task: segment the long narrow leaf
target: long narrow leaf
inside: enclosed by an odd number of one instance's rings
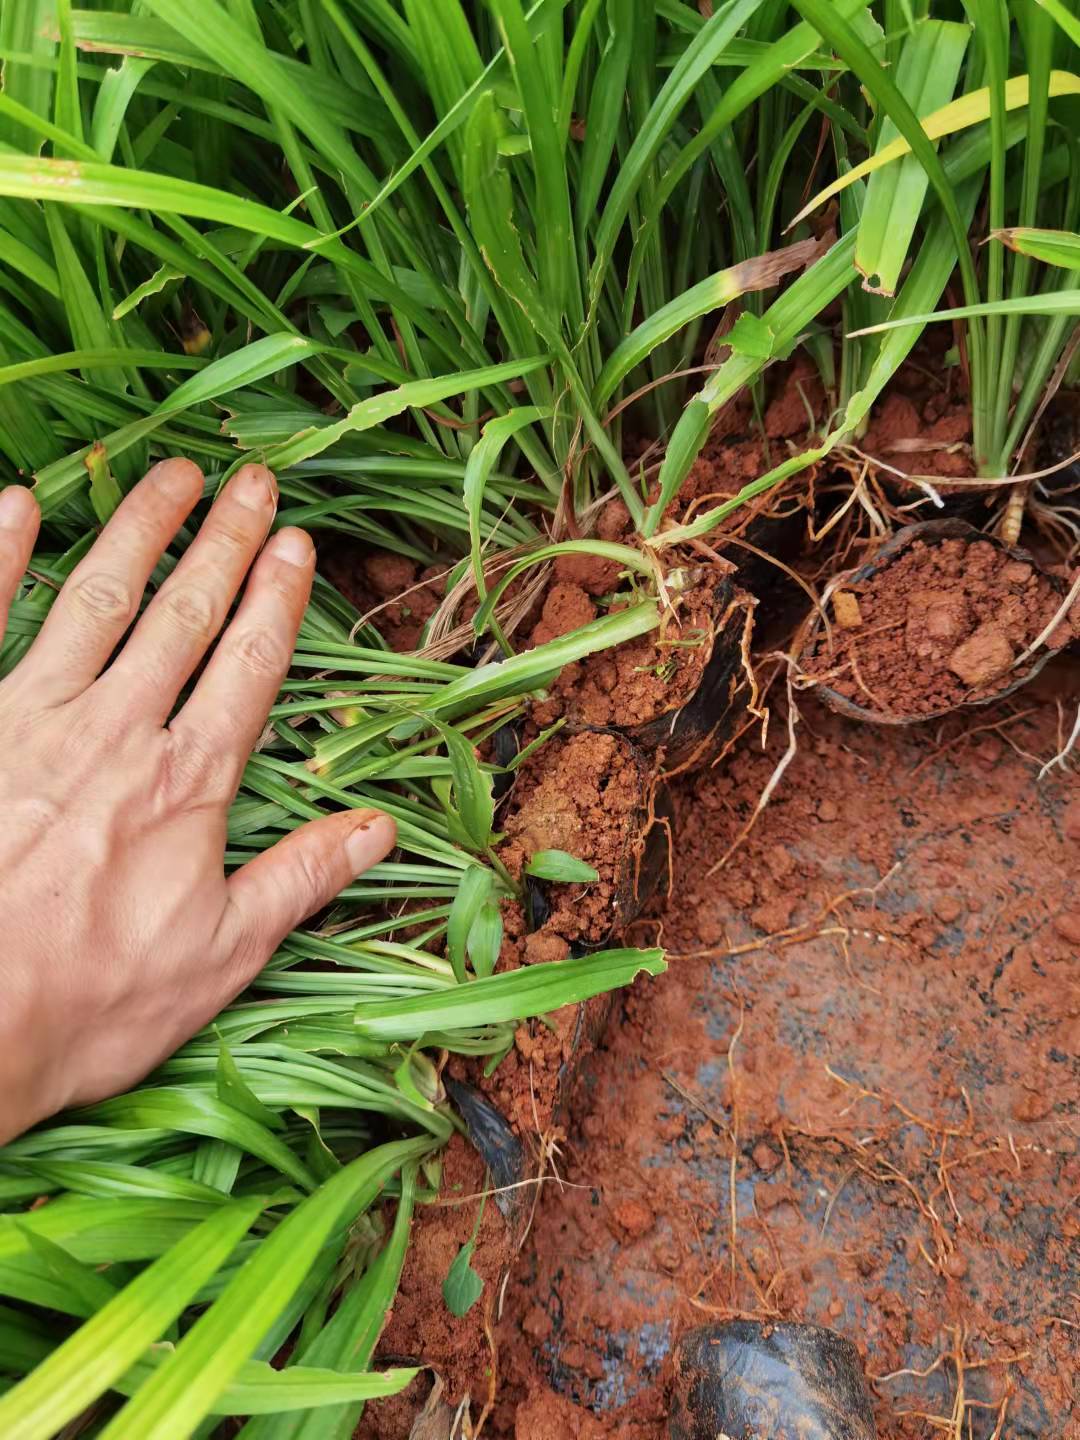
[[[640,972],[656,977],[666,969],[662,951],[610,950],[583,957],[496,974],[436,996],[419,996],[397,1002],[358,1006],[355,1024],[362,1036],[399,1041],[418,1039],[430,1031],[452,1028],[456,1023],[493,1024],[523,1019],[576,1003],[614,987],[630,983]]]
[[[164,1331],[224,1262],[261,1211],[259,1200],[223,1205],[220,1210],[195,1228],[88,1321],[18,1386],[0,1400],[0,1431],[10,1440],[47,1440],[119,1379]]]

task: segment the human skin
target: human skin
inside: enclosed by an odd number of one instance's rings
[[[226,879],[224,864],[227,812],[285,674],[312,585],[315,549],[305,532],[286,527],[267,540],[278,497],[274,477],[264,466],[246,465],[228,482],[179,564],[139,616],[140,599],[155,565],[203,493],[203,473],[186,459],[160,462],[128,495],[61,590],[33,646],[0,687],[0,1143],[60,1109],[101,1099],[135,1084],[232,1000],[259,971],[287,933],[390,851],[396,839],[392,819],[373,810],[344,812],[312,821]],[[38,508],[29,490],[11,486],[0,492],[0,637],[39,530]],[[212,647],[214,652],[179,708],[177,699]],[[226,627],[227,613],[243,585],[243,599]]]

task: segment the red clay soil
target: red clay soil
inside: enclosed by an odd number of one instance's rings
[[[970,407],[964,402],[953,401],[939,391],[927,394],[924,381],[912,395],[892,390],[871,417],[871,422],[859,446],[864,453],[900,471],[948,479],[973,477],[974,471],[970,445],[971,435]],[[948,483],[936,488],[948,494]],[[891,476],[894,483],[905,484],[898,476]]]
[[[605,732],[555,738],[523,766],[498,824],[506,835],[499,856],[516,879],[536,850],[562,849],[591,864],[600,874],[597,883],[545,886],[550,912],[540,929],[529,934],[521,905],[504,906],[504,941],[498,969],[565,959],[574,945],[603,943],[629,901],[648,809],[645,767],[637,751],[622,737]],[[440,1285],[460,1247],[470,1238],[480,1200],[460,1204],[462,1196],[478,1196],[485,1186],[485,1167],[470,1145],[457,1136],[446,1153],[439,1201],[415,1223],[398,1299],[379,1348],[380,1359],[403,1358],[430,1364],[443,1377],[448,1393],[458,1400],[469,1393],[475,1419],[488,1396],[493,1305],[521,1240],[532,1204],[532,1191],[523,1191],[516,1221],[507,1226],[493,1204],[486,1207],[472,1264],[485,1282],[485,1299],[461,1320],[451,1316],[441,1301]],[[565,1087],[560,1078],[586,1042],[587,1028],[607,1014],[606,998],[585,1007],[569,1006],[548,1017],[548,1023],[519,1029],[514,1047],[489,1078],[476,1061],[451,1056],[447,1073],[480,1088],[519,1134],[533,1138],[553,1131],[555,1106]],[[362,1440],[387,1440],[408,1435],[412,1418],[422,1406],[426,1383],[421,1378],[406,1394],[383,1406],[372,1406],[357,1436]]]
[[[530,1145],[530,1172],[544,1181],[526,1192],[527,1241],[487,1203],[474,1260],[485,1294],[464,1322],[443,1307],[440,1283],[475,1224],[484,1165],[461,1138],[448,1147],[439,1202],[416,1220],[405,1275],[378,1357],[428,1362],[493,1440],[665,1440],[673,1342],[684,1328],[738,1315],[828,1323],[857,1343],[875,1387],[880,1440],[1080,1440],[1080,1161],[1080,984],[1080,788],[1072,770],[1037,771],[1065,744],[1080,695],[1080,676],[1059,659],[1020,694],[982,710],[900,730],[853,724],[800,697],[799,749],[768,806],[721,872],[710,873],[745,829],[787,743],[781,715],[763,752],[747,737],[717,768],[678,780],[674,896],[625,939],[669,947],[671,970],[616,1000],[616,1018],[567,1100],[567,1079],[581,1068],[583,1026],[606,1013],[601,1002],[521,1027],[511,1052],[487,1081],[473,1062],[451,1057],[447,1073],[479,1085]],[[566,848],[601,869],[600,887],[554,887],[551,919],[529,936],[520,906],[506,906],[502,967],[561,959],[576,940],[597,940],[615,897],[621,817],[631,817],[641,783],[610,736],[562,733],[522,772],[499,818],[512,870],[537,848]],[[1042,628],[1043,581],[1000,571],[981,546],[957,574],[914,561],[896,601],[859,591],[860,628],[903,637],[907,695],[930,672],[951,704],[976,689],[946,663],[985,621],[999,625],[1014,655]],[[564,671],[547,709],[534,707],[527,733],[575,709],[622,724],[669,707],[694,687],[694,670],[659,670],[666,656],[653,640]],[[601,613],[618,578],[612,566],[590,559],[561,564],[526,632],[538,644]],[[745,439],[747,414],[731,412],[698,463],[684,498],[703,507],[762,471],[763,443]],[[356,1440],[406,1440],[430,1382],[422,1377],[403,1398],[370,1404]],[[766,407],[772,463],[806,441],[808,407],[786,387]],[[814,475],[761,521],[773,550],[786,507],[804,536]],[[926,591],[941,591],[955,637],[933,633]],[[368,601],[393,597],[371,556],[364,576]],[[625,516],[616,502],[599,517],[603,538],[622,539]],[[949,419],[949,375],[938,391],[923,378],[917,425],[933,391]],[[396,616],[395,647],[416,641],[412,614]],[[965,1428],[949,1427],[960,1364]]]
[[[635,853],[640,851],[648,807],[648,778],[643,760],[626,740],[608,732],[586,732],[564,739],[557,736],[526,762],[511,795],[508,813],[499,820],[506,838],[498,853],[513,877],[520,878],[526,863],[537,851],[563,850],[594,867],[600,879],[587,885],[552,885],[548,891],[552,911],[541,932],[565,943],[603,944],[617,925],[621,929],[620,906],[626,906],[628,886],[632,886]],[[542,958],[558,958],[549,950]]]
[[[564,716],[575,726],[635,727],[679,709],[696,690],[709,659],[718,620],[716,567],[700,567],[685,593],[672,592],[676,612],[659,630],[565,667],[550,689],[550,698],[531,706],[530,725],[536,732]],[[554,566],[554,583],[548,591],[541,617],[530,638],[530,644],[539,645],[594,619],[599,613],[586,588],[561,578],[569,568],[565,561],[588,561],[593,572],[609,563],[590,557],[561,557]],[[575,572],[588,574],[587,568],[575,563]]]
[[[390,648],[400,653],[412,651],[418,646],[423,627],[435,612],[442,597],[446,569],[437,566],[425,567],[410,558],[380,549],[362,553],[357,559],[355,543],[332,542],[320,546],[320,568],[335,587],[380,631]]]
[[[975,470],[971,447],[972,428],[965,373],[961,366],[949,361],[948,354],[952,339],[946,328],[924,334],[913,354],[889,383],[888,393],[874,406],[866,432],[857,442],[863,454],[889,467],[878,476],[886,491],[905,501],[918,494],[916,487],[892,471],[936,478],[944,483],[934,485],[940,495],[964,496],[978,503],[985,493],[971,487],[950,487],[949,480],[974,478]]]
[[[390,1321],[379,1343],[379,1364],[402,1361],[431,1364],[443,1378],[449,1393],[457,1399],[471,1393],[474,1417],[484,1408],[494,1374],[484,1332],[503,1276],[513,1255],[506,1224],[491,1200],[485,1206],[471,1263],[484,1282],[484,1295],[465,1321],[456,1319],[443,1303],[440,1286],[459,1250],[472,1236],[480,1205],[479,1196],[485,1189],[485,1167],[474,1149],[462,1137],[454,1137],[444,1154],[440,1199],[413,1223],[405,1267]],[[399,1396],[368,1405],[354,1440],[406,1440],[430,1388],[430,1376],[424,1374]]]
[[[533,1226],[488,1339],[510,1246],[494,1207],[486,1212],[475,1264],[487,1283],[475,1323],[464,1328],[439,1307],[437,1283],[475,1221],[475,1201],[425,1217],[381,1354],[423,1355],[446,1375],[451,1394],[471,1393],[474,1420],[488,1397],[493,1363],[498,1397],[484,1432],[492,1440],[664,1440],[672,1342],[682,1328],[738,1314],[827,1323],[856,1341],[876,1388],[880,1440],[930,1440],[954,1406],[958,1342],[973,1440],[989,1440],[1008,1399],[1000,1440],[1080,1440],[1080,1224],[1075,1205],[1080,1186],[1080,985],[1080,784],[1057,768],[1037,782],[1038,767],[1064,745],[1080,693],[1080,673],[1058,660],[1023,694],[979,714],[898,731],[859,726],[804,701],[797,755],[759,823],[720,874],[708,873],[746,824],[784,746],[778,725],[767,752],[747,748],[714,771],[678,784],[679,858],[673,902],[633,938],[670,947],[669,974],[634,988],[578,1085],[565,1133],[542,1121],[551,1161]],[[419,1399],[369,1405],[363,1440],[404,1440]],[[526,1094],[542,1071],[528,1048],[544,1026],[524,1027],[500,1101]],[[446,1157],[446,1200],[482,1188],[481,1163],[457,1140]]]
[[[694,691],[710,656],[713,627],[717,617],[714,596],[716,567],[711,565],[698,567],[700,579],[675,598],[675,613],[660,633],[643,636],[577,664],[566,666],[551,689],[550,698],[532,708],[527,739],[564,716],[575,726],[636,726],[678,708]],[[330,544],[321,563],[328,578],[382,634],[390,648],[400,653],[418,648],[422,630],[442,600],[446,571],[437,566],[422,569],[416,561],[383,550],[370,551],[357,560],[346,548]],[[622,585],[620,564],[587,554],[557,557],[541,604],[524,632],[528,646],[539,646],[579,628],[606,612]],[[625,539],[629,518],[621,501],[610,502],[599,519],[598,538]],[[460,618],[467,618],[473,605],[465,603]]]
[[[967,541],[955,538],[929,545],[917,539],[896,558],[883,563],[871,576],[834,592],[831,635],[819,628],[813,652],[803,661],[806,673],[848,700],[879,714],[917,717],[1000,693],[1017,678],[1013,665],[1052,620],[1062,603],[1062,594],[1044,573],[986,540]],[[1050,650],[1058,649],[1080,634],[1080,602],[1047,638]]]
[[[855,1341],[874,1380],[881,1440],[921,1440],[952,1431],[929,1417],[952,1414],[960,1356],[972,1440],[1078,1440],[1080,1324],[1080,1071],[1080,985],[1080,788],[1074,775],[1037,771],[1065,742],[1080,692],[1080,675],[1058,662],[1023,696],[935,728],[870,729],[804,703],[798,751],[769,807],[723,871],[709,874],[750,816],[784,746],[782,737],[678,788],[679,838],[675,896],[663,916],[636,936],[671,948],[669,974],[636,986],[581,1080],[557,1168],[567,1188],[545,1183],[527,1249],[513,1274],[498,1335],[499,1397],[490,1440],[663,1439],[673,1340],[682,1328],[740,1314],[827,1323]]]

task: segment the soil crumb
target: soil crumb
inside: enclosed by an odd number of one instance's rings
[[[411,558],[383,550],[359,550],[355,543],[331,543],[319,548],[319,568],[326,577],[380,633],[390,648],[399,653],[407,653],[419,648],[423,629],[441,602],[446,576],[445,568],[437,566],[423,567]]]
[[[947,538],[935,544],[916,539],[867,579],[853,580],[839,593],[844,605],[835,604],[831,640],[821,629],[803,666],[808,674],[849,701],[880,714],[914,717],[933,714],[962,703],[994,696],[1011,682],[1014,663],[1050,622],[1061,604],[1062,595],[1046,574],[986,539]],[[1049,636],[1049,649],[1059,648],[1080,634],[1080,608],[1077,604]]]
[[[417,1209],[399,1291],[378,1351],[379,1364],[431,1365],[443,1378],[449,1394],[459,1397],[470,1394],[477,1414],[483,1407],[493,1375],[492,1358],[485,1332],[485,1317],[489,1312],[511,1256],[509,1231],[493,1202],[486,1203],[471,1264],[484,1283],[484,1295],[464,1321],[455,1318],[442,1301],[441,1286],[456,1256],[472,1235],[480,1205],[478,1197],[485,1187],[485,1167],[476,1152],[462,1136],[454,1136],[443,1155],[442,1183],[438,1203]],[[407,1390],[394,1398],[368,1405],[354,1440],[405,1440],[424,1401],[430,1380],[419,1376]]]
[[[911,482],[894,474],[894,470],[948,480],[974,477],[970,443],[971,431],[970,405],[965,401],[953,401],[937,393],[912,395],[892,391],[874,412],[860,449],[873,459],[880,459],[893,469],[885,471],[886,482],[904,495],[917,489]],[[948,483],[936,488],[948,493]]]

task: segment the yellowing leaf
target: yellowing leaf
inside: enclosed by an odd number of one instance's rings
[[[997,240],[1017,252],[1061,268],[1080,269],[1080,234],[1058,230],[1023,227],[1014,227],[991,231],[991,238]]]
[[[922,120],[923,128],[929,139],[938,139],[988,120],[990,113],[990,92],[988,86],[955,99]],[[851,184],[910,152],[910,146],[903,137],[898,137],[875,154],[837,179],[811,199],[787,226],[789,230],[829,199]],[[1055,70],[1050,73],[1049,92],[1051,99],[1066,95],[1080,95],[1080,76],[1068,71]],[[1021,75],[1008,80],[1005,87],[1005,109],[1009,111],[1027,106],[1029,96],[1029,76]]]

